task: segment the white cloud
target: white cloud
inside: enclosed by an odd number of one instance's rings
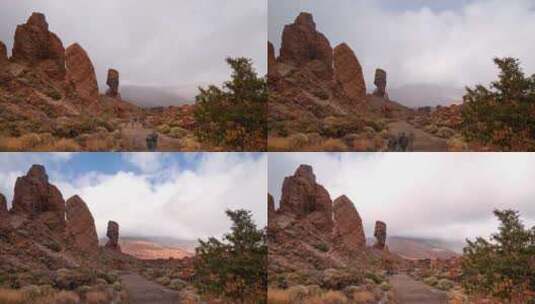
[[[531,39],[535,25],[535,4],[533,0],[476,0],[458,4],[455,9],[433,10],[421,5],[420,9],[386,9],[386,5],[374,0],[347,0],[327,1],[319,0],[301,1],[271,0],[269,10],[269,39],[279,46],[283,25],[290,23],[301,10],[313,13],[319,30],[326,34],[333,46],[343,41],[347,42],[354,50],[362,64],[369,89],[373,87],[373,73],[377,67],[384,67],[389,73],[389,86],[393,87],[420,83],[459,86],[472,85],[476,83],[486,84],[496,78],[497,71],[491,59],[495,57],[513,56],[520,59],[526,72],[535,73],[535,58],[531,52],[535,47],[535,40]]]
[[[138,153],[126,153],[122,154],[125,160],[126,160],[135,167],[142,171],[144,173],[153,173],[161,169],[164,164],[165,159],[170,154],[163,153],[143,152]]]
[[[228,231],[230,224],[224,212],[228,208],[233,209],[242,208],[251,210],[258,226],[262,227],[266,225],[267,155],[257,156],[234,153],[206,153],[198,158],[195,167],[179,170],[175,167],[160,168],[160,172],[145,171],[139,174],[133,172],[121,171],[114,174],[104,174],[93,171],[72,177],[63,175],[61,170],[54,170],[50,181],[58,187],[66,199],[77,193],[88,205],[95,219],[99,236],[104,237],[108,220],[116,220],[120,225],[122,235],[160,236],[190,239],[203,238],[214,235],[219,236]],[[15,179],[26,172],[31,162],[26,162],[17,169],[6,170],[0,177],[0,189],[11,198]],[[23,157],[18,154],[12,156],[32,158],[34,154],[25,153]],[[49,156],[43,158],[41,163],[48,164]],[[1,156],[0,160],[8,161],[10,156]],[[126,154],[125,159],[135,159]],[[159,157],[171,157],[167,155]]]
[[[269,190],[278,200],[283,178],[292,174],[299,164],[305,163],[313,166],[319,183],[323,184],[330,193],[332,200],[344,193],[352,200],[363,219],[368,237],[372,235],[375,220],[384,220],[388,225],[389,235],[399,235],[461,239],[478,235],[487,235],[496,230],[497,223],[493,217],[492,212],[494,208],[512,208],[520,211],[527,224],[535,226],[535,189],[532,185],[535,178],[535,156],[531,154],[481,153],[419,153],[399,154],[391,153],[381,154],[349,153],[335,154],[313,153],[291,153],[287,154],[269,154]]]

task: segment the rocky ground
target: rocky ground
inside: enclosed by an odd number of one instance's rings
[[[342,43],[333,48],[326,37],[318,30],[312,16],[307,13],[301,13],[292,24],[285,26],[282,36],[280,55],[276,58],[274,46],[268,42],[268,81],[270,91],[268,117],[268,143],[270,151],[462,151],[470,149],[483,149],[483,147],[468,146],[459,131],[461,120],[459,106],[444,107],[436,109],[410,109],[388,98],[387,89],[387,72],[381,69],[376,69],[375,80],[376,89],[372,92],[367,91],[362,68],[356,55],[347,44]]]
[[[194,257],[181,259],[142,260],[123,253],[119,244],[119,224],[113,221],[109,221],[107,233],[108,241],[104,246],[99,246],[94,219],[86,203],[78,195],[65,200],[57,187],[50,183],[44,167],[35,164],[25,176],[19,177],[15,185],[12,207],[8,210],[6,198],[0,193],[0,303],[40,303],[47,304],[64,303],[83,304],[110,303],[143,303],[144,296],[153,299],[162,299],[149,303],[169,303],[170,298],[177,299],[174,303],[221,303],[217,299],[205,298],[198,295],[192,283]]]
[[[471,303],[501,303],[483,296],[467,296],[461,285],[462,274],[461,265],[461,257],[454,255],[448,258],[422,259],[405,258],[391,252],[387,245],[387,223],[376,221],[374,234],[375,240],[373,245],[367,244],[361,217],[350,199],[344,195],[332,200],[324,187],[317,183],[316,178],[310,166],[301,165],[293,175],[284,179],[279,206],[277,209],[273,198],[268,194],[268,240],[269,252],[268,275],[269,284],[268,295],[268,303],[274,304],[293,303],[395,303],[403,304],[420,303],[448,303],[452,304]]]
[[[203,144],[198,141],[194,133],[195,123],[193,116],[193,105],[151,109],[143,109],[121,98],[119,84],[119,70],[109,69],[107,77],[108,91],[104,94],[100,94],[94,67],[89,56],[83,48],[76,43],[64,48],[60,38],[50,31],[44,15],[35,12],[26,23],[18,26],[15,35],[12,56],[8,59],[6,47],[0,40],[0,151],[144,151],[148,149],[146,140],[148,134],[158,134],[161,141],[156,150],[180,151],[219,150],[220,148]],[[139,124],[140,128],[133,130],[128,127],[132,124]]]

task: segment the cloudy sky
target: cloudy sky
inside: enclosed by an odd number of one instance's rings
[[[219,236],[229,231],[230,223],[224,212],[227,209],[245,208],[252,211],[257,225],[264,227],[266,223],[267,159],[266,154],[214,153],[201,154],[189,153],[95,153],[67,154],[21,153],[9,154],[3,153],[0,159],[0,192],[7,196],[9,206],[11,204],[16,178],[25,174],[32,164],[44,164],[47,170],[50,182],[59,188],[66,200],[77,193],[87,203],[95,219],[99,237],[104,238],[108,219],[119,222],[122,236],[168,237],[192,240],[209,236]]]
[[[278,204],[283,178],[292,174],[300,164],[312,164],[318,182],[326,187],[333,200],[345,193],[354,203],[363,220],[367,237],[373,236],[373,226],[376,220],[385,220],[390,235],[401,236],[437,238],[456,241],[477,236],[488,236],[495,231],[498,224],[491,212],[497,208],[502,209],[511,208],[520,211],[525,224],[530,227],[535,225],[535,188],[533,184],[535,177],[535,155],[527,153],[399,153],[368,153],[269,153],[269,189]]]
[[[393,88],[413,84],[429,84],[460,88],[477,83],[487,84],[496,78],[497,71],[492,61],[494,57],[512,56],[521,59],[524,70],[530,74],[535,73],[535,57],[533,53],[535,42],[532,38],[535,27],[535,0],[449,0],[445,1],[427,0],[338,0],[334,1],[314,0],[269,0],[269,40],[279,47],[283,26],[293,21],[300,11],[311,12],[314,16],[318,29],[328,37],[333,47],[342,42],[347,42],[357,55],[363,67],[369,90],[373,88],[373,73],[377,67],[385,68],[389,74],[389,86]]]
[[[44,13],[52,31],[59,35],[65,46],[77,41],[85,48],[95,65],[101,90],[105,89],[105,78],[108,67],[112,67],[120,70],[122,84],[163,86],[194,87],[208,83],[218,84],[229,78],[229,70],[225,62],[226,57],[246,56],[253,59],[258,72],[264,75],[266,70],[267,5],[265,0],[179,0],[130,1],[122,0],[71,0],[67,1],[45,0],[15,0],[5,1],[0,12],[0,39],[6,43],[11,51],[16,25],[24,23],[34,10]]]

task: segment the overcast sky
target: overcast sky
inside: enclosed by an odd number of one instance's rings
[[[4,153],[0,159],[0,192],[6,195],[10,207],[16,178],[25,174],[32,164],[44,164],[47,170],[50,182],[58,187],[66,200],[77,193],[86,202],[94,217],[99,237],[105,238],[106,227],[108,220],[118,221],[122,236],[168,237],[193,240],[210,236],[219,236],[229,231],[230,222],[225,214],[225,210],[243,208],[252,211],[257,225],[262,228],[266,225],[267,159],[266,154],[216,153],[197,154],[193,153],[97,153],[67,154],[20,153],[10,154]]]
[[[342,42],[347,42],[357,55],[363,67],[369,90],[373,90],[373,73],[377,67],[386,68],[390,87],[397,87],[409,84],[430,84],[457,87],[479,83],[487,84],[496,78],[497,72],[491,58],[510,56],[521,59],[524,70],[530,75],[535,73],[535,40],[533,36],[535,25],[535,0],[448,0],[444,1],[428,0],[337,0],[333,1],[317,0],[269,0],[269,40],[279,47],[283,26],[293,21],[300,11],[311,12],[314,16],[318,29],[327,36],[333,47]]]
[[[326,187],[333,200],[345,193],[354,203],[364,222],[367,237],[373,237],[373,227],[376,220],[382,220],[387,223],[389,235],[401,236],[439,238],[450,240],[463,240],[468,237],[483,236],[487,237],[496,230],[498,224],[491,212],[496,208],[502,209],[511,208],[520,211],[525,224],[530,227],[535,225],[535,188],[533,184],[535,177],[535,155],[528,153],[385,153],[269,153],[269,190],[279,202],[283,178],[293,174],[299,164],[309,164],[313,166],[318,182]]]
[[[121,73],[121,83],[126,84],[166,86],[195,86],[210,83],[218,84],[229,78],[230,72],[225,62],[225,58],[243,56],[253,59],[258,72],[264,75],[266,70],[267,5],[265,0],[179,0],[128,1],[124,0],[71,0],[67,1],[47,0],[5,0],[0,11],[0,39],[6,43],[11,51],[16,26],[26,21],[33,11],[45,13],[51,30],[60,36],[65,46],[77,41],[86,49],[96,68],[101,92],[105,87],[105,76],[109,66],[118,69]]]

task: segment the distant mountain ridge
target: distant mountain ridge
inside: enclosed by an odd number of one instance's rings
[[[417,238],[397,236],[392,236],[387,238],[387,245],[390,251],[403,257],[410,259],[446,259],[459,256],[461,254],[464,244],[461,242],[441,240],[442,239],[435,239]],[[368,240],[368,242],[373,242],[373,240]]]
[[[141,107],[146,108],[165,106],[176,106],[184,104],[189,104],[193,103],[198,92],[197,88],[192,86],[176,87],[141,86],[139,85],[123,85],[120,92],[123,98]]]
[[[416,108],[426,106],[435,106],[439,105],[444,106],[448,106],[452,104],[458,104],[462,102],[462,98],[466,91],[462,88],[452,86],[429,84],[411,84],[389,89],[389,98],[411,108]]]
[[[184,240],[171,238],[159,237],[122,237],[119,243],[123,252],[143,260],[163,259],[167,259],[171,258],[180,259],[193,256],[198,243],[197,241]],[[102,238],[99,243],[106,242]]]

